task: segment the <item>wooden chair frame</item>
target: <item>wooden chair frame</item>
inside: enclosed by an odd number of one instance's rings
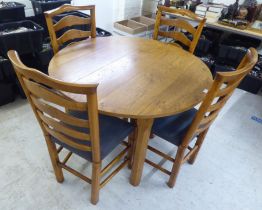
[[[19,80],[36,117],[44,135],[47,145],[52,164],[57,181],[61,183],[64,179],[62,168],[77,176],[88,183],[92,185],[91,202],[95,205],[99,199],[99,190],[107,184],[121,169],[127,165],[129,160],[125,155],[127,151],[130,157],[129,144],[123,141],[124,148],[108,165],[101,169],[100,147],[97,97],[97,88],[98,84],[78,84],[66,83],[52,78],[34,69],[29,68],[22,63],[18,55],[15,51],[9,51],[8,56],[11,61]],[[62,145],[57,149],[56,145],[51,139],[52,136],[58,139],[62,142],[76,149],[83,151],[92,151],[92,179],[84,175],[70,167],[66,164],[73,153],[69,152],[61,162],[59,158],[59,154],[63,149]],[[88,116],[88,120],[79,119],[68,114],[67,110],[87,111]],[[66,92],[72,94],[81,94],[86,95],[86,102],[78,102],[73,100],[63,93]],[[73,129],[69,126],[73,126],[89,128],[90,134]],[[74,142],[71,138],[78,139],[82,141],[88,141],[92,144],[89,146]],[[116,164],[118,165],[116,169],[103,179],[104,175],[108,173]],[[64,108],[66,112],[64,112],[56,107],[58,105]],[[124,157],[124,161],[120,162]]]
[[[195,49],[197,45],[206,21],[205,17],[203,19],[199,17],[194,13],[188,10],[182,9],[175,9],[163,6],[158,6],[157,17],[156,15],[156,20],[153,37],[154,40],[158,40],[158,36],[160,36],[175,39],[175,40],[180,42],[189,48],[189,53],[194,53]],[[177,14],[183,16],[190,17],[193,21],[200,22],[196,30],[188,21],[178,18],[174,19],[170,19],[164,18],[161,16],[164,14]],[[184,33],[179,31],[161,31],[161,25],[170,26],[185,30],[194,36],[192,41],[187,37],[186,37]]]
[[[148,159],[145,160],[145,162],[170,176],[168,183],[167,183],[170,188],[174,187],[181,165],[187,161],[191,164],[194,163],[204,141],[206,135],[210,127],[218,115],[221,110],[233,93],[234,90],[239,84],[242,80],[252,69],[257,62],[258,58],[258,53],[254,48],[250,48],[245,56],[242,60],[236,71],[232,72],[218,72],[215,78],[212,86],[209,90],[193,120],[189,128],[182,141],[182,144],[178,148],[175,159],[172,157],[148,145],[149,150],[157,154],[167,160],[171,161],[173,164],[172,170],[170,171],[153,162]],[[190,147],[189,145],[192,139],[196,139],[194,146]]]
[[[95,5],[85,6],[73,6],[65,4],[60,7],[53,10],[48,11],[44,12],[51,41],[54,53],[55,54],[59,51],[59,47],[63,45],[65,43],[71,40],[79,38],[87,38],[91,36],[91,38],[95,38],[96,36],[96,30],[95,9]],[[63,17],[60,21],[55,24],[53,24],[53,18],[58,15],[67,12],[77,11],[79,10],[86,11],[90,11],[90,18],[86,18],[70,15]],[[75,29],[71,29],[65,32],[62,36],[58,37],[57,36],[56,32],[66,27],[70,27],[76,25],[83,25],[86,24],[91,24],[91,31],[84,31]]]

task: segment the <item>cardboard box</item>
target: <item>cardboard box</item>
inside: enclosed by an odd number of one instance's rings
[[[154,29],[155,21],[154,19],[144,16],[138,16],[140,17],[135,17],[130,19],[146,26],[147,28],[147,30],[152,30]]]
[[[114,27],[119,30],[125,32],[129,34],[136,34],[141,33],[147,31],[147,27],[144,25],[135,21],[131,20],[122,20],[124,21],[119,21],[114,23]]]

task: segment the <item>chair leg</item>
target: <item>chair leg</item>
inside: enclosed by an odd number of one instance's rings
[[[92,184],[91,197],[91,203],[95,205],[99,200],[100,181],[101,164],[102,163],[92,163],[92,182],[91,186]]]
[[[206,131],[205,131],[200,134],[199,135],[199,136],[195,144],[195,145],[199,146],[198,147],[195,153],[193,154],[192,155],[188,161],[188,163],[193,164],[194,164],[195,161],[200,150],[205,138],[208,131],[207,129]]]
[[[128,168],[131,169],[132,167],[133,156],[134,148],[134,142],[135,138],[134,137],[134,133],[133,133],[129,135],[128,140],[129,149],[127,154],[128,164]]]
[[[171,174],[169,180],[167,184],[170,188],[173,188],[175,185],[178,174],[182,164],[182,162],[184,158],[185,148],[181,146],[177,148],[179,149],[178,150],[176,156],[175,161],[173,165]]]
[[[62,183],[64,180],[63,171],[62,173],[62,169],[59,165],[58,167],[59,158],[55,144],[53,141],[52,142],[50,138],[47,134],[45,137],[49,153],[51,161],[53,167],[57,182]]]
[[[133,133],[131,133],[128,137],[128,144],[130,148],[129,148],[127,156],[128,160],[128,168],[130,169],[132,168],[133,156],[135,149],[135,142],[137,134],[137,129],[135,129]],[[131,124],[132,122],[135,126],[136,128],[136,121],[135,119],[131,119]]]

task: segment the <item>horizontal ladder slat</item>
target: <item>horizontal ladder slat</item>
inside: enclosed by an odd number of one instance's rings
[[[71,29],[71,30],[66,31],[62,36],[57,39],[57,41],[59,45],[63,45],[66,42],[74,39],[83,38],[87,38],[91,36],[91,32],[89,31],[84,31],[75,29]]]
[[[70,15],[66,16],[57,22],[54,26],[54,30],[57,31],[58,31],[66,27],[70,27],[76,25],[86,25],[91,23],[91,19],[89,18],[85,18],[73,15]]]
[[[205,131],[206,130],[212,125],[213,121],[208,122],[210,123],[204,124],[195,131],[195,135],[197,135]]]
[[[186,21],[181,19],[171,19],[161,18],[160,24],[163,25],[172,26],[176,26],[174,27],[180,28],[185,30],[193,35],[195,34],[196,30],[193,26]]]
[[[43,125],[47,132],[52,136],[62,142],[74,148],[82,151],[87,151],[85,152],[91,151],[91,147],[89,146],[88,146],[74,142],[73,140],[58,132],[57,132],[54,130],[50,128],[45,124],[43,122]]]
[[[47,116],[42,114],[41,112],[37,111],[38,114],[42,121],[47,125],[53,127],[56,131],[65,135],[71,138],[74,138],[83,141],[90,141],[90,135],[86,133],[81,132],[68,127],[64,125],[60,122],[53,119]]]
[[[227,95],[227,94],[231,94],[232,90],[233,92],[234,90],[238,85],[238,83],[237,83],[235,84],[234,84],[222,89],[220,89],[216,95],[217,97],[221,97]]]
[[[207,112],[213,112],[218,110],[222,108],[227,101],[230,96],[231,95],[227,96],[226,96],[220,99],[219,101],[212,105],[208,107]]]
[[[70,125],[79,127],[88,128],[89,128],[89,121],[74,117],[70,115],[65,113],[62,111],[57,109],[52,106],[49,105],[42,102],[38,99],[32,95],[31,94],[31,98],[37,109],[49,115],[54,118],[58,119],[63,122]]]
[[[26,80],[28,79],[23,79],[26,86],[29,91],[35,96],[44,100],[58,105],[64,107],[68,109],[84,111],[88,109],[87,108],[86,103],[75,102],[70,100],[69,100],[61,95],[56,94],[55,91],[54,91],[32,81]]]
[[[179,41],[183,43],[185,45],[189,47],[191,43],[191,42],[183,33],[175,31],[159,31],[158,35],[161,36],[174,39],[177,41]]]
[[[202,126],[213,121],[217,117],[220,110],[216,110],[216,111],[210,113],[209,116],[207,116],[202,119],[200,123],[200,126]]]

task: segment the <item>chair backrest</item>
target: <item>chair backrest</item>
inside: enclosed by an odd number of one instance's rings
[[[86,6],[73,6],[65,4],[60,7],[53,10],[48,11],[44,12],[51,41],[54,53],[55,54],[59,51],[59,47],[71,40],[89,38],[90,36],[95,39],[96,35],[96,28],[95,11],[95,7],[94,5]],[[81,17],[74,15],[67,15],[54,24],[53,19],[56,16],[65,13],[79,11],[90,11],[90,18]],[[57,37],[57,32],[68,27],[77,26],[79,25],[91,25],[90,30],[90,31],[79,30],[77,29],[72,29],[68,30],[59,37]]]
[[[182,9],[175,9],[163,6],[158,6],[158,10],[156,20],[154,32],[153,37],[154,40],[158,40],[158,36],[174,39],[180,42],[187,47],[190,53],[194,53],[194,51],[196,47],[202,32],[204,26],[206,21],[205,17],[203,19],[199,17],[194,13],[188,10]],[[179,17],[175,19],[171,19],[166,17],[161,16],[164,14],[172,14],[186,17],[192,19],[192,21],[199,22],[198,27],[194,28],[189,22]],[[171,27],[175,27],[175,29],[179,29],[180,31],[176,30],[176,31],[166,31],[161,30],[162,25],[163,26]],[[191,40],[180,30],[186,31],[192,35],[193,39]]]
[[[186,148],[194,136],[200,135],[208,131],[209,128],[214,121],[218,115],[220,111],[231,96],[234,90],[239,84],[246,75],[252,70],[258,59],[258,53],[254,48],[250,48],[238,67],[235,72],[218,72],[211,87],[207,93],[205,98],[202,103],[188,131],[183,140],[182,145]]]
[[[83,151],[92,152],[92,160],[98,162],[100,161],[100,154],[99,131],[98,122],[97,89],[98,84],[87,85],[67,83],[53,79],[37,70],[29,68],[22,63],[16,51],[9,51],[8,56],[11,61],[23,89],[46,138],[47,137],[53,137],[73,148]],[[87,118],[89,120],[80,119],[68,114],[66,110],[73,110],[86,112]],[[68,97],[68,94],[77,94],[86,95],[86,102],[78,102]],[[82,132],[79,130],[84,130],[87,132]]]

